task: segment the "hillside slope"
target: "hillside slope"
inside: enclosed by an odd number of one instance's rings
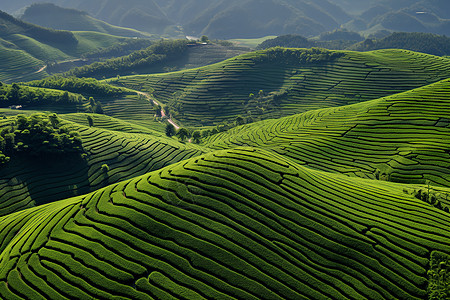
[[[175,119],[186,125],[211,125],[224,121],[233,121],[239,115],[259,118],[280,117],[319,108],[345,105],[374,99],[426,85],[450,77],[450,64],[448,59],[402,50],[382,50],[364,53],[345,51],[331,51],[320,49],[292,49],[275,48],[242,55],[217,64],[201,68],[165,74],[133,76],[111,79],[111,83],[148,92],[159,101],[169,106]]]
[[[247,145],[269,149],[311,168],[360,177],[409,183],[420,183],[425,184],[427,180],[435,185],[450,187],[450,93],[450,80],[445,80],[426,87],[363,103],[348,106],[311,111],[306,113],[276,120],[268,120],[235,128],[227,132],[214,135],[206,146],[213,148],[227,148]]]
[[[2,67],[0,70],[0,80],[8,82],[41,79],[48,76],[45,67],[48,62],[52,62],[77,58],[84,54],[103,48],[109,47],[118,43],[125,42],[131,39],[97,32],[73,32],[49,29],[21,21],[5,13],[0,11],[0,56],[2,59]]]
[[[98,115],[93,117],[95,127],[64,121],[60,125],[68,126],[70,131],[78,131],[86,154],[85,158],[66,156],[61,157],[43,156],[38,160],[34,157],[23,155],[4,166],[0,167],[0,216],[31,207],[77,195],[85,194],[110,184],[135,177],[185,159],[199,155],[205,151],[198,146],[181,144],[174,139],[164,138],[157,132],[129,123],[112,118]],[[10,126],[12,119],[8,118],[0,120],[0,130]],[[68,119],[81,122],[82,118],[86,123],[86,115],[69,115]],[[65,115],[60,115],[63,120]]]
[[[151,35],[132,29],[115,26],[94,18],[87,13],[79,10],[63,8],[49,3],[36,3],[26,8],[21,17],[24,21],[45,27],[59,30],[78,31],[93,31],[112,35],[128,37],[151,37]]]
[[[428,279],[436,270],[434,265],[445,268],[450,242],[450,215],[403,193],[400,185],[385,184],[313,171],[267,152],[250,148],[216,152],[180,163],[149,174],[102,189],[94,193],[27,210],[0,218],[0,296],[7,299],[20,298],[44,299],[71,298],[106,298],[161,299],[173,298],[194,299],[387,299],[424,299],[427,295]]]

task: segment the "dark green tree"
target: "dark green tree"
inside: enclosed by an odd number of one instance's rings
[[[91,116],[87,116],[87,119],[89,127],[93,127],[94,126],[94,122],[92,117]]]
[[[201,135],[200,131],[197,130],[196,132],[195,130],[192,136],[193,140],[194,143],[199,144],[201,141]]]
[[[175,135],[176,135],[176,130],[174,126],[170,123],[168,123],[165,130],[166,136],[171,137]]]
[[[177,133],[177,137],[178,137],[180,141],[184,142],[188,137],[189,135],[189,131],[185,128],[180,128]]]
[[[235,121],[235,122],[237,126],[244,125],[245,123],[245,119],[243,117],[239,116],[238,116]]]

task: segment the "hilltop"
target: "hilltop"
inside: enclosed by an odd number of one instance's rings
[[[275,299],[370,298],[423,299],[429,295],[440,292],[435,274],[448,269],[449,215],[403,192],[402,186],[365,180],[357,180],[307,169],[281,156],[253,148],[241,148],[216,152],[188,160],[139,177],[103,188],[93,193],[26,210],[0,218],[0,294],[2,298],[111,298],[116,297],[140,299],[165,298],[212,299]]]
[[[426,85],[450,77],[450,64],[448,59],[404,50],[381,50],[363,53],[346,51],[331,51],[320,49],[292,49],[274,48],[241,55],[217,64],[200,68],[164,74],[129,76],[107,80],[112,84],[140,90],[150,93],[157,100],[168,107],[174,118],[186,126],[197,126],[216,125],[221,122],[233,122],[239,116],[255,119],[275,118],[319,108],[345,105],[374,99]]]
[[[153,37],[149,34],[132,29],[115,26],[94,18],[87,13],[83,11],[73,9],[63,8],[50,3],[35,3],[25,9],[25,10],[21,16],[21,20],[45,27],[59,30],[76,31],[93,31],[118,36],[148,38]]]

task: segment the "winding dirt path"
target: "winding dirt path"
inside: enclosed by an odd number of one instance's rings
[[[154,99],[147,93],[138,91],[135,91],[136,93],[144,96],[150,101],[154,103],[154,105],[160,105],[161,107],[163,106]],[[174,126],[176,130],[179,130],[181,128],[176,123],[165,114],[164,109],[161,109],[161,116],[163,117],[167,117],[168,122]]]

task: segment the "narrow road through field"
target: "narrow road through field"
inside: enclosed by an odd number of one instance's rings
[[[47,67],[47,65],[44,66],[34,73],[40,73],[44,71]]]
[[[154,103],[154,105],[160,105],[161,107],[163,106],[154,99],[147,93],[138,91],[135,91],[136,93],[144,96],[150,101]],[[164,109],[161,109],[161,116],[163,117],[167,117],[168,122],[174,126],[176,130],[180,129],[180,126],[179,126],[171,119],[167,116],[166,115]]]

